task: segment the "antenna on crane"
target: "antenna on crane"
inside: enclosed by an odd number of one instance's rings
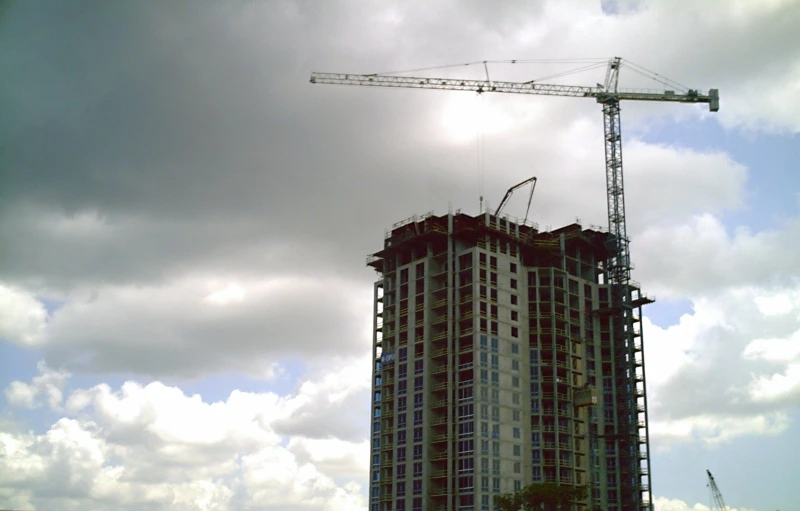
[[[534,176],[521,182],[509,188],[502,200],[495,213],[495,216],[499,216],[503,208],[506,204],[510,198],[514,191],[530,183],[532,184],[526,211],[524,223],[527,221],[531,203],[537,180],[537,177]]]

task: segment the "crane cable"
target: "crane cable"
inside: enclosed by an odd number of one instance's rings
[[[483,110],[484,102],[483,95],[478,94],[476,98],[477,106],[475,114],[476,116],[476,148],[478,179],[479,207],[479,212],[483,214],[484,188],[484,149],[483,118]]]

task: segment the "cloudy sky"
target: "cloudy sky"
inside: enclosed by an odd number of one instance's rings
[[[720,88],[721,111],[681,104],[623,104],[626,191],[634,276],[658,301],[646,310],[645,329],[654,492],[658,511],[702,511],[710,504],[704,469],[712,470],[730,507],[763,511],[795,509],[800,497],[800,265],[800,139],[800,2],[775,0],[402,1],[120,1],[98,2],[20,0],[0,3],[0,359],[0,508],[51,510],[366,510],[372,273],[363,257],[381,248],[384,229],[413,214],[457,208],[477,213],[479,190],[495,205],[508,187],[534,174],[539,178],[531,216],[543,226],[606,224],[601,110],[590,100],[310,85],[310,71],[372,73],[488,60],[622,57],[693,88]],[[490,66],[491,78],[532,80],[577,67],[542,63]],[[426,76],[482,77],[482,65],[427,72]],[[604,79],[603,69],[562,78],[559,83],[592,85]],[[660,88],[623,67],[620,86]],[[525,201],[516,196],[506,212],[522,217]]]

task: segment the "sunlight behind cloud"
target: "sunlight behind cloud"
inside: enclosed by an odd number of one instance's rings
[[[447,99],[441,115],[441,123],[444,133],[449,140],[458,143],[466,143],[473,142],[481,135],[495,135],[510,130],[515,124],[512,117],[491,103],[483,95],[463,94],[453,94]]]
[[[245,299],[245,291],[241,286],[232,283],[221,289],[210,294],[205,297],[205,301],[220,305],[225,305],[230,303],[241,302]]]

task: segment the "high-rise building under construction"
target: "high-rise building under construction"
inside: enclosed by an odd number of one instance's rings
[[[531,483],[547,482],[587,487],[587,499],[575,509],[621,511],[650,509],[648,441],[643,352],[640,326],[641,306],[649,301],[633,281],[626,285],[626,314],[613,307],[607,265],[613,254],[612,236],[598,228],[583,229],[578,223],[544,233],[533,225],[486,213],[474,216],[458,212],[440,216],[429,214],[399,222],[388,232],[382,249],[367,259],[379,273],[374,295],[373,384],[372,395],[370,511],[492,510],[494,494],[514,492]]]

